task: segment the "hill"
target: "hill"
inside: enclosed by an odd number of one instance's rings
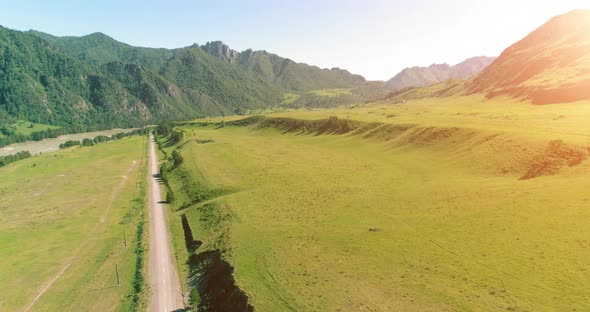
[[[520,41],[505,50],[496,61],[466,84],[467,94],[483,93],[489,98],[504,95],[528,100],[536,104],[543,104],[572,102],[590,98],[590,10],[579,10],[555,17]]]
[[[415,67],[407,68],[403,70],[395,76],[386,82],[386,85],[393,90],[399,90],[411,87],[424,87],[428,86],[451,79],[467,79],[480,72],[494,61],[494,57],[481,56],[470,58],[456,65],[452,66],[446,64],[433,64],[428,67]]]

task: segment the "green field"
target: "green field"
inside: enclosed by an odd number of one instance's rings
[[[60,127],[28,122],[24,121],[17,121],[15,125],[14,126],[16,132],[23,135],[28,136],[32,133],[35,132],[43,131],[49,129],[56,129]]]
[[[128,310],[132,305],[132,279],[135,272],[135,244],[137,224],[142,219],[145,175],[145,156],[147,148],[145,137],[133,137],[82,148],[77,147],[18,161],[0,169],[0,268],[0,311],[23,311],[30,307],[30,311],[101,311]],[[121,286],[117,286],[115,267],[117,264]],[[30,305],[43,289],[47,289],[34,305]]]
[[[170,220],[182,274],[188,275],[183,259],[187,257],[179,215],[186,214],[195,238],[203,242],[197,253],[218,249],[233,266],[238,286],[246,292],[257,311],[584,311],[590,309],[590,264],[590,226],[588,161],[590,102],[541,107],[507,100],[484,101],[477,97],[413,100],[402,106],[387,102],[347,109],[271,114],[255,122],[220,125],[186,124],[178,128],[184,132],[184,141],[167,149],[168,153],[177,148],[185,161],[169,174],[175,197]]]
[[[292,93],[286,93],[285,95],[284,93],[284,98],[281,104],[290,104],[294,102],[298,99],[299,99],[301,95],[300,94]]]
[[[315,90],[307,93],[318,95],[316,96],[329,97],[336,97],[342,95],[352,95],[352,93],[350,89],[323,89],[319,90]]]
[[[287,108],[291,110],[304,108],[309,109],[327,108],[362,103],[368,99],[361,95],[360,91],[356,89],[360,94],[355,94],[352,89],[338,88],[333,89],[321,89],[298,93],[293,93],[289,92],[284,94],[283,100],[279,105],[279,107]]]
[[[26,136],[30,136],[34,132],[38,132],[50,129],[56,129],[60,127],[54,126],[35,123],[20,120],[12,124],[7,127],[11,129],[16,133]],[[4,136],[4,134],[0,132],[0,137]]]

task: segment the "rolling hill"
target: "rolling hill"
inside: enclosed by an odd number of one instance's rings
[[[467,79],[480,72],[496,59],[492,57],[481,56],[470,58],[456,65],[452,66],[445,64],[433,64],[428,67],[415,67],[407,68],[403,70],[395,76],[386,82],[387,86],[395,91],[411,87],[425,87],[451,79]]]
[[[503,95],[528,100],[535,104],[544,104],[572,102],[590,98],[590,10],[577,10],[555,17],[520,41],[505,50],[497,60],[466,84],[466,94],[483,93],[489,98]]]

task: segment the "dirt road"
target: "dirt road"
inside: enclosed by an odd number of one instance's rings
[[[173,255],[171,251],[169,232],[167,226],[167,220],[165,212],[165,208],[162,204],[162,199],[159,181],[156,177],[159,171],[155,143],[153,139],[153,135],[150,135],[149,154],[149,169],[150,173],[149,190],[150,239],[149,254],[149,282],[151,291],[150,302],[148,307],[148,311],[159,312],[166,312],[178,310],[184,308],[180,283],[176,268],[176,263]]]

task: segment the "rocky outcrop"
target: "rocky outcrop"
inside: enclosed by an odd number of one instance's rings
[[[232,49],[221,41],[211,41],[213,42],[208,42],[200,47],[208,53],[216,57],[226,61],[230,63],[234,63],[237,58],[239,53],[235,50]]]

